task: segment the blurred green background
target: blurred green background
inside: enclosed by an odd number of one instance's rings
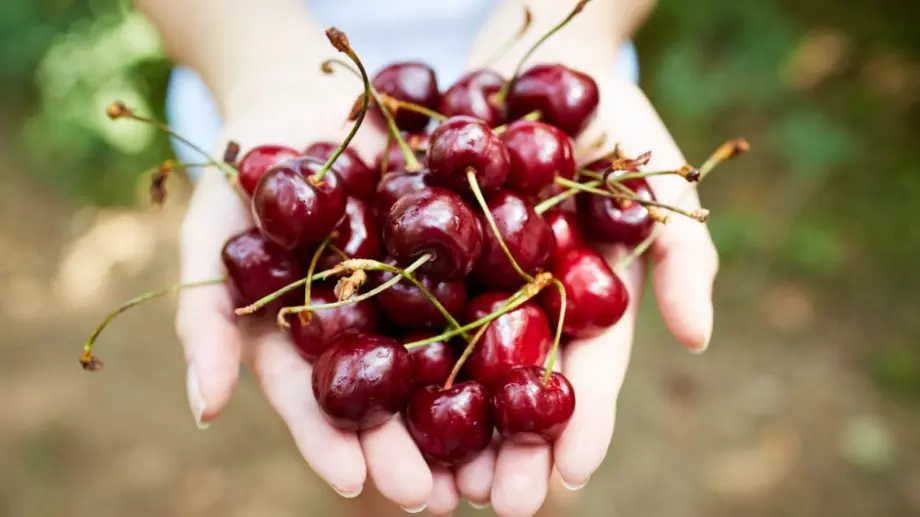
[[[891,0],[843,4],[829,0],[663,0],[637,37],[643,84],[690,160],[698,164],[715,145],[732,136],[747,136],[754,151],[721,171],[702,189],[704,202],[714,212],[710,226],[722,257],[722,272],[716,286],[716,330],[711,350],[698,359],[683,352],[665,332],[650,301],[643,315],[629,375],[619,403],[618,430],[607,463],[585,490],[574,495],[555,486],[543,515],[627,516],[904,516],[920,514],[920,168],[917,157],[920,135],[920,2]],[[229,409],[206,433],[197,432],[185,407],[183,361],[173,335],[170,301],[125,316],[108,334],[106,359],[118,365],[93,378],[75,364],[80,343],[107,309],[124,298],[175,279],[175,236],[189,187],[173,180],[173,199],[156,215],[146,210],[144,179],[138,173],[170,154],[165,138],[142,128],[113,130],[102,111],[114,97],[161,116],[169,66],[152,29],[121,0],[12,0],[0,3],[0,344],[4,355],[0,365],[0,516],[399,515],[370,490],[356,501],[340,501],[310,473],[249,379]]]

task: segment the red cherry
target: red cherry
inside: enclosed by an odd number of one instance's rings
[[[637,202],[628,200],[618,200],[591,194],[580,194],[575,196],[579,219],[584,227],[593,238],[602,241],[636,245],[649,236],[655,224],[646,207]],[[646,179],[636,178],[623,181],[622,184],[630,189],[643,199],[654,201],[655,197]],[[607,164],[592,164],[589,169],[602,173],[606,168]],[[628,171],[615,171],[612,175],[622,175]]]
[[[578,338],[594,337],[619,321],[627,309],[629,296],[626,286],[622,281],[609,267],[603,257],[591,249],[579,248],[570,251],[555,262],[552,274],[565,286],[566,296],[566,310],[563,331],[570,336]],[[540,300],[554,326],[557,322],[561,302],[558,290],[551,286],[544,289],[540,295]]]
[[[405,195],[412,192],[418,191],[426,187],[426,180],[427,170],[423,170],[412,173],[403,171],[397,172],[389,172],[382,177],[378,185],[374,203],[374,213],[380,222],[384,222],[389,213],[390,209],[396,201]]]
[[[505,439],[524,444],[552,443],[559,437],[573,415],[575,407],[575,395],[572,386],[563,374],[553,371],[544,385],[543,378],[546,370],[541,366],[515,367],[506,375],[492,393],[491,401],[492,413],[497,429]]]
[[[463,76],[442,95],[439,112],[449,117],[463,115],[474,117],[482,120],[491,127],[495,127],[505,123],[505,111],[503,106],[493,101],[492,97],[505,85],[505,79],[495,72],[487,69],[482,69],[470,72]]]
[[[390,255],[402,266],[406,266],[424,254],[431,253],[434,257],[418,270],[429,274],[436,280],[453,280],[461,278],[469,273],[480,254],[482,245],[482,230],[474,212],[457,194],[440,187],[429,187],[401,197],[391,208],[383,228],[383,238]]]
[[[369,201],[373,198],[380,175],[379,170],[371,169],[360,157],[357,153],[350,148],[346,148],[334,162],[333,167],[342,183],[342,187],[347,195],[365,201]],[[304,155],[316,158],[323,162],[329,159],[338,147],[339,143],[327,142],[319,142],[311,145],[305,149]]]
[[[404,171],[406,166],[406,160],[398,144],[394,140],[389,143],[387,148],[376,156],[374,167],[376,171],[384,171],[383,156],[387,155],[386,172],[397,171]],[[412,133],[403,135],[405,141],[414,151],[415,156],[420,163],[424,166],[427,162],[427,151],[429,144],[430,135],[427,133]]]
[[[506,373],[516,366],[542,365],[553,343],[553,336],[548,319],[541,308],[535,302],[529,301],[493,320],[476,345],[465,366],[468,376],[490,388],[502,379]],[[489,315],[500,309],[505,303],[510,295],[506,293],[493,292],[484,294],[470,301],[465,312],[464,321],[468,323]]]
[[[318,404],[327,420],[336,427],[347,430],[366,430],[383,424],[407,406],[412,390],[412,364],[408,352],[398,341],[382,336],[353,332],[348,332],[340,335],[317,360],[312,371],[312,388]]]
[[[431,463],[449,467],[456,466],[467,462],[489,445],[493,431],[490,414],[488,390],[482,385],[472,381],[457,383],[448,389],[437,386],[428,386],[415,391],[406,410],[406,423],[410,434],[425,458]]]
[[[260,181],[253,195],[252,208],[254,217],[264,235],[287,250],[317,244],[327,237],[345,215],[346,197],[339,178],[333,170],[328,170],[319,182],[315,182],[315,174],[321,166],[317,164],[314,158],[298,158],[277,166],[266,173]]]
[[[443,384],[448,378],[459,356],[447,342],[440,341],[412,349],[409,353],[413,363],[413,377],[417,387]],[[416,331],[408,335],[403,339],[403,343],[423,340],[434,336],[434,332],[422,331]]]
[[[270,168],[285,161],[300,156],[295,149],[286,146],[274,145],[262,145],[250,149],[238,162],[239,181],[243,189],[251,196],[254,192],[259,181]]]
[[[446,325],[445,318],[419,288],[407,280],[403,280],[375,296],[377,305],[382,313],[392,322],[406,328],[431,328]],[[424,285],[449,313],[458,314],[465,308],[467,299],[466,288],[463,279],[448,281],[439,281],[424,273],[415,274],[416,279]],[[396,274],[380,270],[374,274],[377,285],[393,278]],[[395,265],[395,260],[387,259],[388,264]]]
[[[525,71],[516,79],[509,92],[507,102],[510,119],[517,119],[533,111],[540,111],[542,121],[557,127],[574,138],[588,125],[596,111],[599,100],[599,91],[596,83],[590,76],[559,64],[552,65],[537,65]]]
[[[573,179],[576,167],[572,141],[563,131],[541,121],[518,120],[509,125],[501,137],[508,150],[510,161],[510,169],[506,186],[528,195],[536,195],[553,183],[554,178],[558,176]]]
[[[521,195],[508,190],[502,190],[488,199],[487,205],[499,231],[511,254],[522,269],[529,274],[535,274],[549,264],[553,256],[555,245],[552,229],[547,223]],[[473,279],[489,287],[510,289],[523,284],[524,280],[514,269],[501,247],[485,217],[481,217],[481,225],[484,230],[482,252],[472,272]]]
[[[338,236],[332,240],[332,244],[341,250],[350,258],[372,259],[376,260],[383,257],[383,245],[380,238],[380,224],[366,203],[358,199],[349,197],[346,204],[346,217],[336,229]],[[319,259],[318,270],[329,269],[342,261],[341,257],[337,254],[326,250]],[[308,255],[312,259],[312,252]]]
[[[237,301],[242,305],[249,305],[283,287],[298,280],[303,277],[303,271],[297,259],[290,253],[264,238],[255,228],[231,237],[225,244],[221,256],[223,264],[228,273],[229,283]],[[267,312],[275,312],[285,305],[285,298],[269,304],[267,309],[262,309]]]
[[[360,302],[329,309],[314,310],[307,326],[302,325],[298,316],[292,315],[286,320],[291,326],[289,332],[301,356],[312,362],[329,347],[332,342],[341,334],[348,332],[377,333],[381,327],[378,313],[372,300],[364,300]],[[311,287],[311,304],[326,304],[338,301],[332,285],[318,284]],[[303,290],[295,290],[294,304],[303,303]]]
[[[422,63],[416,62],[402,62],[389,65],[379,71],[374,77],[372,82],[374,87],[380,92],[396,99],[426,107],[432,110],[436,110],[440,101],[440,94],[438,88],[436,74],[432,68]],[[401,129],[407,131],[421,131],[426,127],[429,121],[429,116],[403,109],[399,109],[395,115],[395,123]],[[382,116],[376,107],[373,112],[378,116],[378,121],[382,121]]]
[[[543,218],[551,228],[554,236],[556,245],[554,255],[554,261],[559,257],[564,256],[569,251],[576,248],[583,248],[587,247],[587,242],[573,214],[555,208],[544,213]]]
[[[457,116],[449,119],[437,127],[432,134],[428,155],[429,176],[433,184],[441,185],[462,194],[471,193],[466,172],[470,169],[474,170],[479,186],[483,193],[491,193],[505,184],[508,175],[509,165],[508,151],[498,135],[483,121],[465,116]]]

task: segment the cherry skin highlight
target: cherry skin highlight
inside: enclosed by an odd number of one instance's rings
[[[480,119],[493,128],[503,124],[506,119],[504,106],[491,100],[505,84],[506,80],[495,72],[486,68],[470,72],[463,76],[442,95],[439,112],[449,117],[463,115]]]
[[[354,332],[349,332],[340,335],[317,360],[312,371],[312,388],[318,404],[324,416],[332,425],[345,430],[365,430],[384,424],[405,407],[412,393],[412,363],[407,350],[397,341],[383,336]]]
[[[381,328],[380,318],[373,301],[369,299],[356,303],[333,308],[313,311],[308,325],[302,325],[297,315],[290,315],[286,320],[291,327],[289,332],[300,355],[311,362],[324,352],[339,335],[349,332],[377,333]],[[311,304],[326,304],[338,301],[333,286],[328,284],[316,284],[311,287]],[[303,304],[303,290],[295,290],[293,304]]]
[[[380,312],[390,321],[404,328],[423,329],[441,327],[447,324],[444,317],[422,291],[408,280],[403,280],[377,295],[375,299]],[[459,314],[465,308],[467,299],[466,288],[463,279],[448,281],[439,281],[424,273],[415,274],[416,279],[424,285],[450,314]],[[373,276],[377,285],[391,280],[396,274],[385,271],[376,271]],[[394,266],[396,261],[391,258],[385,262]]]
[[[551,185],[557,176],[572,179],[575,173],[576,166],[571,139],[562,130],[540,121],[519,120],[510,124],[505,132],[501,134],[501,138],[508,150],[510,163],[507,187],[528,195],[536,195]]]
[[[586,248],[588,245],[576,218],[573,214],[556,208],[547,211],[543,215],[544,219],[550,227],[555,238],[556,245],[553,260],[554,261],[568,253],[570,250],[578,248]]]
[[[432,68],[422,63],[416,62],[401,62],[389,65],[380,70],[374,77],[372,81],[373,86],[381,93],[399,100],[423,106],[432,110],[437,110],[440,100],[436,74]],[[395,114],[394,119],[397,127],[405,131],[421,131],[428,125],[429,117],[425,115],[400,108]],[[376,106],[373,111],[376,115],[378,122],[382,122],[382,116]]]
[[[221,258],[228,275],[229,284],[236,300],[242,305],[249,305],[283,287],[298,280],[303,277],[303,270],[295,256],[266,239],[257,229],[251,229],[229,238],[222,249]],[[275,301],[263,308],[260,312],[276,312],[292,298],[286,297]]]
[[[650,235],[655,224],[646,207],[637,202],[629,200],[619,200],[591,194],[577,194],[576,199],[577,211],[582,225],[594,238],[601,241],[636,245]],[[642,199],[655,201],[655,197],[647,181],[641,177],[623,181],[622,184],[632,190]],[[608,164],[592,164],[589,169],[602,173]],[[615,171],[610,175],[615,176],[624,174],[628,171]]]
[[[430,385],[441,385],[447,380],[459,356],[447,342],[441,341],[415,348],[409,351],[413,364],[413,377],[415,384],[418,388]],[[416,331],[408,335],[402,340],[404,344],[433,337],[436,333],[428,331]]]
[[[504,438],[516,443],[527,444],[552,443],[559,437],[572,417],[575,407],[575,395],[572,386],[563,374],[553,371],[544,385],[543,378],[546,370],[540,366],[515,367],[507,373],[492,393],[491,404],[495,426]]]
[[[371,169],[352,148],[346,148],[338,157],[333,164],[333,168],[337,173],[347,196],[359,199],[363,201],[372,201],[380,175],[379,170]],[[339,146],[339,143],[327,142],[317,142],[307,147],[302,154],[318,159],[323,163],[328,160]]]
[[[597,84],[590,76],[559,64],[536,65],[522,73],[516,80],[509,91],[507,102],[510,119],[514,120],[534,111],[539,111],[543,121],[560,129],[570,136],[575,137],[590,123],[597,109],[599,101],[599,92]]]
[[[480,254],[482,246],[482,230],[474,212],[458,195],[444,188],[429,187],[401,197],[391,208],[383,228],[383,238],[388,252],[401,266],[405,267],[426,253],[432,253],[433,257],[418,270],[429,275],[434,279],[445,281],[460,279],[469,273]]]
[[[384,174],[378,185],[374,203],[374,212],[376,216],[381,223],[385,221],[393,204],[402,197],[407,194],[421,190],[427,186],[426,181],[427,170],[423,170],[416,172],[409,172],[401,171]]]
[[[286,146],[276,145],[260,145],[249,150],[240,160],[237,166],[240,184],[246,193],[252,196],[260,179],[272,167],[300,155],[295,149]]]
[[[491,389],[514,367],[519,366],[542,365],[553,342],[553,336],[548,319],[541,308],[535,302],[529,301],[492,321],[473,351],[464,367],[468,377],[481,383]],[[489,315],[501,309],[510,295],[507,293],[493,292],[484,294],[470,301],[465,312],[464,321],[468,323]],[[551,290],[552,286],[543,290]]]
[[[337,236],[332,240],[332,244],[342,251],[350,258],[371,259],[376,260],[383,257],[383,245],[380,238],[380,224],[367,203],[356,198],[348,198],[346,205],[346,217],[336,229]],[[318,271],[332,268],[343,260],[338,254],[327,250],[322,254],[318,263]],[[308,261],[312,256],[312,252],[303,257]]]
[[[433,131],[428,152],[428,165],[432,184],[440,185],[462,194],[471,194],[467,172],[470,168],[475,171],[476,179],[482,192],[487,194],[499,189],[506,182],[510,165],[508,152],[498,135],[483,121],[468,116],[455,116],[442,123]]]
[[[628,307],[629,295],[625,284],[609,267],[603,257],[591,249],[581,248],[569,251],[566,255],[557,260],[553,268],[553,275],[565,286],[566,296],[566,309],[563,330],[567,335],[577,338],[595,337],[619,321]],[[554,325],[558,320],[561,301],[557,287],[551,286],[544,289],[540,295],[540,301]]]
[[[555,239],[551,228],[547,223],[522,196],[509,190],[502,190],[488,199],[487,205],[501,236],[518,265],[526,272],[532,275],[548,266],[553,256],[555,247]],[[484,232],[482,251],[471,275],[478,282],[489,287],[501,289],[509,289],[522,285],[525,281],[514,269],[501,247],[484,215],[480,220]]]
[[[457,466],[469,461],[489,445],[493,431],[488,390],[482,385],[472,380],[455,384],[451,387],[429,386],[419,389],[413,394],[406,411],[406,423],[410,434],[425,458],[431,463],[447,467]]]

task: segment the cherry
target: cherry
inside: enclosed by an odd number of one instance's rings
[[[260,179],[270,168],[287,160],[301,155],[294,149],[286,146],[274,145],[263,145],[252,148],[240,159],[237,167],[239,174],[239,182],[243,188],[249,195],[253,194]]]
[[[406,349],[395,339],[365,333],[349,332],[340,335],[316,361],[312,374],[312,388],[318,404],[327,420],[337,427],[347,430],[364,430],[381,425],[406,407],[412,393],[412,362]]]
[[[372,80],[373,85],[380,93],[385,94],[395,99],[423,106],[432,110],[436,110],[440,101],[440,94],[438,88],[436,74],[432,68],[420,62],[401,62],[388,65],[379,71]],[[403,109],[399,109],[395,114],[395,124],[401,129],[407,131],[421,131],[428,125],[429,116]],[[382,119],[382,115],[375,109],[378,119]]]
[[[465,366],[468,376],[490,388],[494,386],[515,366],[528,365],[539,365],[543,363],[553,342],[553,336],[548,319],[541,308],[534,302],[528,301],[492,321],[473,351]],[[481,295],[470,301],[464,314],[466,322],[471,322],[500,310],[510,295],[506,293],[492,292]],[[554,289],[550,286],[545,291]]]
[[[555,248],[555,242],[551,227],[547,223],[521,195],[508,190],[501,190],[487,201],[487,205],[501,236],[518,265],[528,274],[535,274],[551,262]],[[481,223],[484,231],[482,252],[472,272],[473,278],[484,285],[497,288],[512,288],[520,285],[525,281],[515,270],[505,254],[487,221],[483,217]]]
[[[487,69],[482,69],[467,73],[455,82],[442,96],[439,112],[449,117],[463,115],[474,117],[482,120],[491,127],[499,126],[505,122],[505,108],[499,103],[494,102],[492,98],[506,83],[505,79],[495,72]]]
[[[501,137],[508,151],[510,164],[507,186],[527,195],[536,195],[552,184],[555,177],[560,176],[570,179],[574,177],[576,166],[571,139],[562,131],[541,121],[518,120],[510,124]]]
[[[509,91],[507,98],[507,105],[510,119],[516,119],[534,111],[539,111],[543,121],[560,129],[574,138],[588,125],[596,111],[599,101],[599,93],[597,83],[589,76],[560,64],[537,65],[527,70],[517,77]]]
[[[555,244],[554,261],[563,256],[569,251],[576,248],[584,248],[588,246],[587,242],[577,221],[575,215],[557,208],[555,208],[544,213],[543,218],[550,227],[555,239]]]
[[[646,207],[635,201],[614,199],[603,196],[588,194],[575,195],[577,209],[582,225],[596,239],[608,242],[615,242],[633,245],[637,244],[649,236],[655,224]],[[624,180],[622,184],[630,189],[643,199],[654,200],[654,195],[647,181],[642,178]],[[596,163],[588,167],[591,171],[602,172],[606,169],[607,163]],[[629,171],[613,171],[612,176],[624,174]]]
[[[451,387],[429,386],[419,389],[413,394],[406,411],[406,421],[409,432],[425,458],[432,463],[449,467],[467,462],[489,445],[493,431],[489,405],[489,395],[486,387],[472,380],[455,384]]]
[[[370,201],[373,197],[379,177],[379,170],[371,169],[352,148],[345,148],[335,161],[333,167],[338,175],[346,194],[351,197],[357,198],[363,201]],[[324,162],[329,159],[340,145],[332,142],[319,142],[311,145],[305,149],[304,155],[316,158]]]
[[[345,216],[346,197],[339,178],[333,170],[328,170],[318,183],[313,179],[322,166],[313,158],[306,157],[292,160],[279,165],[267,172],[260,181],[253,195],[252,210],[256,221],[264,235],[286,249],[291,249],[317,244],[326,238]]]
[[[454,365],[458,359],[458,355],[446,341],[440,341],[420,347],[414,348],[409,351],[413,364],[413,378],[417,387],[443,384],[448,378]],[[416,331],[407,335],[403,340],[403,344],[433,337],[435,333],[424,331]]]
[[[445,318],[428,297],[417,287],[407,280],[402,281],[383,291],[376,296],[377,305],[382,313],[394,323],[406,328],[430,328],[446,325]],[[465,282],[461,279],[450,281],[439,281],[424,273],[418,273],[414,276],[420,281],[450,314],[458,314],[465,308],[467,299]],[[379,271],[374,274],[377,285],[383,283],[393,278],[396,274],[386,271]],[[395,260],[387,259],[388,264],[395,265]]]
[[[412,192],[418,191],[426,187],[426,182],[427,170],[423,170],[416,172],[390,172],[383,175],[378,185],[374,203],[374,212],[376,216],[381,222],[385,220],[389,213],[390,209],[396,201],[405,195]]]
[[[313,361],[328,348],[332,341],[345,332],[377,333],[381,326],[378,313],[371,299],[358,302],[334,308],[313,311],[309,323],[303,326],[298,316],[290,316],[286,320],[291,326],[289,331],[297,349],[306,360]],[[325,284],[314,284],[311,289],[311,304],[332,303],[338,301],[333,286]],[[302,291],[296,289],[295,294],[301,296],[295,303],[302,303]]]
[[[391,208],[383,228],[383,238],[389,254],[404,267],[428,252],[434,256],[418,270],[429,274],[435,279],[447,281],[461,278],[469,273],[480,254],[482,245],[482,230],[474,212],[458,195],[446,189],[437,187],[429,187],[404,195]]]
[[[372,259],[376,260],[383,256],[383,247],[380,237],[379,221],[365,202],[358,199],[349,197],[346,203],[346,217],[336,229],[338,236],[333,239],[332,243],[350,258]],[[341,257],[337,254],[327,250],[322,255],[318,263],[319,270],[328,269],[341,262]]]
[[[474,170],[478,184],[483,193],[490,193],[501,187],[506,181],[510,164],[508,152],[498,135],[483,121],[467,116],[455,116],[442,123],[432,133],[430,146],[428,152],[428,164],[432,183],[444,186],[464,195],[471,192],[467,175],[468,168]]]
[[[221,257],[229,279],[229,283],[237,301],[244,305],[248,305],[303,277],[303,271],[297,259],[289,252],[269,241],[255,228],[229,238],[222,250]],[[285,299],[280,299],[267,306],[269,312],[275,312],[285,305]]]
[[[389,172],[392,171],[405,171],[406,163],[405,157],[395,140],[390,142],[387,148],[376,156],[374,166],[377,171]],[[424,166],[427,161],[427,152],[430,137],[428,133],[412,133],[404,136],[404,140],[414,152],[416,158]],[[384,167],[383,158],[385,154],[387,157],[386,170],[384,171]]]
[[[528,444],[551,443],[559,437],[573,415],[575,407],[575,395],[572,386],[563,374],[556,372],[551,372],[547,382],[543,382],[545,370],[542,366],[515,367],[507,373],[492,393],[491,401],[492,413],[496,427],[503,437],[517,443]]]
[[[629,295],[625,284],[610,268],[602,256],[589,248],[576,248],[558,259],[553,268],[553,275],[565,286],[566,296],[566,310],[563,330],[567,335],[578,338],[595,337],[620,320],[628,307]],[[560,298],[558,290],[554,288],[545,288],[540,295],[540,301],[554,324],[557,320],[560,307]]]

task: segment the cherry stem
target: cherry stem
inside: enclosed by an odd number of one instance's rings
[[[750,145],[744,138],[735,138],[721,145],[704,163],[699,169],[699,183],[720,164],[749,151]],[[643,255],[658,237],[663,229],[662,225],[657,225],[648,236],[642,241],[625,257],[616,263],[613,270],[620,275],[636,260]],[[679,196],[676,202],[679,202],[696,188],[696,185],[689,185],[687,189]]]
[[[142,294],[127,301],[110,313],[105,318],[85,342],[81,353],[80,362],[84,369],[91,371],[101,368],[101,362],[93,355],[92,350],[95,342],[103,331],[116,317],[137,305],[149,300],[164,296],[182,289],[198,287],[209,285],[219,284],[226,281],[226,277],[222,277],[207,280],[177,284],[163,289]]]
[[[703,209],[691,211],[686,210],[679,207],[640,197],[630,190],[627,192],[617,193],[597,188],[601,184],[601,180],[594,180],[584,183],[580,183],[558,176],[555,180],[556,183],[572,189],[621,201],[629,201],[641,204],[646,207],[655,207],[667,210],[701,222],[708,220],[709,212]],[[629,188],[622,185],[617,186],[627,189]]]
[[[448,117],[441,113],[421,105],[397,99],[386,94],[379,94],[383,100],[397,106],[398,109],[403,109],[424,115],[439,121],[445,121]]]
[[[333,232],[323,240],[318,246],[314,252],[307,270],[304,294],[304,304],[309,306],[311,298],[312,278],[314,274],[319,260],[322,254],[332,241],[337,236],[336,232]],[[308,313],[299,313],[302,325],[307,325],[309,321]]]
[[[365,293],[347,299],[329,303],[321,304],[286,307],[282,308],[278,313],[277,320],[279,327],[287,327],[288,325],[284,318],[289,314],[329,309],[355,304],[375,296],[403,280],[403,276],[396,276],[373,289]],[[404,271],[408,273],[412,273],[434,257],[433,255],[425,253],[414,262],[407,267]],[[368,270],[380,269],[380,263],[376,261],[364,260],[363,262],[367,267],[356,268]]]
[[[489,327],[491,323],[491,321],[482,325],[469,341],[460,358],[455,363],[444,385],[444,389],[448,389],[452,387],[455,380],[463,366],[473,352],[476,345]],[[506,303],[503,308],[507,306]]]
[[[396,125],[393,115],[385,104],[386,101],[382,98],[382,94],[372,85],[370,85],[370,92],[378,108],[386,121],[388,128],[388,134],[394,138],[404,157],[406,164],[405,170],[409,172],[415,172],[421,169],[422,167],[415,155],[402,136],[399,129]],[[322,63],[321,68],[325,73],[330,73],[332,64],[338,65],[360,76],[360,73],[352,67],[349,63],[334,58],[328,59]]]
[[[524,55],[518,63],[511,77],[496,95],[496,101],[500,104],[504,103],[510,90],[516,81],[525,63],[538,48],[547,40],[572,20],[577,14],[581,12],[586,5],[591,0],[580,0],[569,14],[558,24],[540,38]]]
[[[490,56],[483,62],[483,67],[486,67],[495,62],[505,55],[516,42],[520,40],[530,27],[533,17],[531,10],[525,4],[524,9],[524,20],[520,28]]]
[[[543,116],[539,110],[535,110],[528,113],[519,119],[516,120],[538,121]],[[493,128],[493,132],[500,135],[506,131],[510,123],[507,123]]]
[[[562,336],[566,311],[567,297],[565,288],[561,281],[554,278],[552,281],[559,291],[560,299],[560,307],[554,341],[550,354],[547,360],[546,369],[543,379],[544,386],[548,381],[555,363]]]
[[[269,304],[310,281],[320,281],[335,275],[343,274],[353,269],[349,267],[351,262],[360,262],[357,260],[347,260],[333,267],[311,276],[300,279],[287,285],[247,306],[235,309],[234,313],[239,316],[248,315],[254,313]]]
[[[475,168],[467,168],[467,178],[471,189],[478,203],[483,211],[483,214],[487,221],[499,245],[515,271],[528,282],[534,281],[534,277],[525,272],[518,264],[504,241],[478,184]]]
[[[370,82],[365,69],[362,63],[350,45],[346,34],[333,27],[326,29],[326,35],[332,45],[339,51],[345,54],[357,67],[364,85],[364,92],[362,106],[358,112],[357,117],[350,131],[344,140],[328,159],[321,168],[313,177],[313,181],[320,182],[326,173],[341,154],[347,148],[359,129],[364,119],[369,106],[371,96],[370,87]]]

